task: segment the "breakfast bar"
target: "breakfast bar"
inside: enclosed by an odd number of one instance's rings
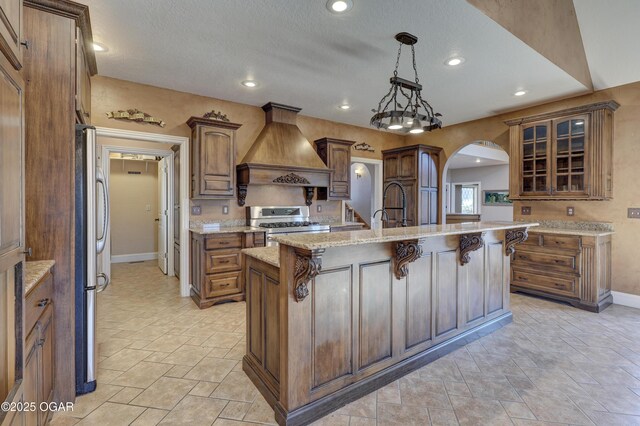
[[[277,422],[282,425],[306,424],[393,381],[473,340],[510,322],[512,318],[509,303],[509,280],[510,258],[516,244],[526,241],[528,229],[537,223],[491,222],[466,223],[275,237],[280,246],[243,250],[247,303],[247,343],[242,367],[274,409]]]

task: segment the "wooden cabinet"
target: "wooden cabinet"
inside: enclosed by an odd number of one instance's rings
[[[318,200],[349,200],[351,197],[350,193],[351,175],[351,146],[356,142],[344,140],[327,138],[323,138],[315,141],[317,153],[331,171],[329,188],[321,187],[317,188]]]
[[[191,232],[191,276],[192,282],[191,297],[200,308],[205,308],[224,301],[241,301],[245,298],[244,282],[241,272],[243,264],[241,248],[265,247],[265,232],[239,232],[233,233],[201,234]]]
[[[511,265],[511,292],[520,291],[567,302],[582,309],[598,312],[612,303],[611,288],[611,235],[573,235],[530,232],[528,240],[516,248]]]
[[[89,66],[87,60],[86,50],[84,38],[81,29],[77,27],[76,32],[76,86],[75,103],[78,119],[81,123],[90,124],[91,120],[91,83],[90,79],[91,75]]]
[[[52,276],[48,271],[43,278],[25,295],[25,330],[27,335],[24,348],[25,360],[23,383],[24,402],[34,402],[39,410],[25,412],[26,425],[43,425],[48,422],[51,412],[40,410],[42,403],[49,403],[53,400],[55,359],[53,316],[54,307],[52,300]]]
[[[440,214],[438,190],[439,186],[439,169],[441,148],[419,145],[411,146],[383,151],[383,163],[384,183],[385,189],[390,182],[395,181],[401,184],[405,190],[407,206],[407,226],[417,226],[438,223]],[[398,187],[392,185],[387,192],[386,207],[402,207],[402,195]],[[387,228],[401,225],[401,210],[388,210],[389,220],[385,225]]]
[[[197,199],[218,198],[231,198],[235,197],[236,163],[236,152],[235,131],[242,125],[233,123],[196,117],[192,117],[186,122],[192,128],[191,141],[191,198]]]
[[[4,55],[14,69],[19,70],[22,66],[21,41],[22,43],[23,9],[23,0],[0,0],[0,54]]]
[[[608,101],[561,111],[511,120],[506,122],[510,127],[510,199],[589,199],[600,200],[612,198],[612,156],[613,134],[613,114],[619,105],[614,101]]]

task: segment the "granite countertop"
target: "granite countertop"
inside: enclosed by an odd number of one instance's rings
[[[247,226],[221,226],[216,229],[209,229],[205,230],[202,226],[195,226],[189,228],[190,231],[202,235],[211,234],[230,233],[249,232],[264,231],[263,229],[255,227]]]
[[[613,224],[608,222],[567,221],[559,220],[538,220],[539,227],[532,231],[541,233],[586,236],[591,236],[595,237],[600,236],[604,236],[614,234]]]
[[[54,260],[41,260],[39,261],[33,261],[25,262],[24,277],[23,275],[24,283],[24,295],[26,296],[34,287],[39,280],[46,275],[47,272],[54,266],[55,262]]]
[[[278,243],[308,250],[373,243],[388,242],[425,238],[437,236],[466,234],[496,230],[538,226],[537,222],[474,222],[443,225],[431,225],[411,227],[338,232],[334,233],[324,233],[297,235],[271,236]]]
[[[584,236],[595,236],[593,237],[611,235],[616,232],[609,230],[591,230],[575,229],[559,228],[539,226],[530,232],[553,234],[569,235]]]
[[[270,264],[276,267],[279,267],[279,246],[270,246],[268,247],[260,247],[244,249],[241,251],[246,255],[252,257]]]
[[[335,227],[339,227],[354,226],[359,225],[364,227],[367,224],[360,222],[350,221],[338,222],[340,221],[336,222],[329,222],[330,227],[334,228]]]

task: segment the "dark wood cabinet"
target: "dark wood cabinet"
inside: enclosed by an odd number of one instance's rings
[[[351,197],[350,189],[351,183],[351,146],[356,142],[344,140],[328,138],[324,138],[315,141],[316,149],[319,156],[331,171],[329,185],[329,187],[319,187],[317,190],[318,200],[349,200]]]
[[[244,279],[241,273],[243,262],[241,248],[265,247],[265,232],[243,232],[208,234],[191,233],[191,277],[192,283],[191,296],[195,303],[202,309],[221,302],[230,301],[240,301],[245,299]]]
[[[22,37],[23,15],[23,0],[0,0],[0,54],[4,55],[14,69],[19,70],[22,66],[22,58],[21,47]]]
[[[76,87],[75,102],[78,119],[81,123],[90,124],[91,120],[91,74],[87,59],[85,43],[83,34],[80,28],[76,28]]]
[[[395,181],[401,184],[405,190],[407,206],[407,226],[417,226],[438,223],[440,215],[439,200],[439,169],[441,148],[419,145],[410,146],[383,151],[383,163],[384,183],[385,189],[390,182]],[[395,186],[391,186],[387,192],[386,207],[402,207],[401,191]],[[390,227],[400,226],[402,217],[401,210],[388,210],[389,220],[385,226]]]
[[[516,248],[511,265],[511,291],[520,291],[567,302],[582,309],[598,312],[611,304],[611,234],[585,236],[581,235],[555,234],[530,232],[528,240]]]
[[[236,152],[235,131],[242,125],[233,123],[196,117],[192,117],[186,122],[192,128],[191,141],[191,198],[197,199],[218,198],[233,198],[235,194],[236,168]]]
[[[612,198],[612,156],[613,134],[613,114],[619,105],[613,101],[608,101],[556,112],[510,120],[506,122],[510,127],[510,199],[587,199],[602,200]]]

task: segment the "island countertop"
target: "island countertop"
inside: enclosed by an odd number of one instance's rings
[[[313,250],[326,248],[374,243],[399,241],[426,238],[438,236],[456,235],[492,231],[534,227],[538,226],[538,222],[502,222],[498,221],[492,222],[481,222],[464,223],[440,225],[430,225],[407,227],[366,230],[340,232],[338,233],[294,234],[282,236],[272,235],[273,240],[279,243],[302,249]]]
[[[246,255],[257,259],[263,261],[276,267],[280,267],[280,255],[278,246],[268,246],[266,247],[259,247],[243,249],[242,253]]]

